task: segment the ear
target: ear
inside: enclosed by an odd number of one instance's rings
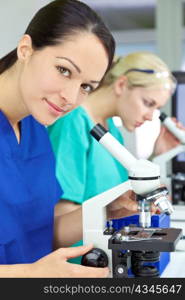
[[[117,79],[114,83],[114,90],[117,96],[121,96],[123,92],[123,91],[127,85],[127,77],[123,75],[121,75],[121,76],[117,78]]]
[[[33,52],[32,41],[31,37],[27,34],[23,35],[23,36],[19,42],[18,46],[17,47],[17,55],[19,60],[24,61],[25,61],[31,56]]]

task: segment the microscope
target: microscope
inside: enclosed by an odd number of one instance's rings
[[[110,277],[118,278],[133,277],[159,277],[159,272],[152,263],[158,261],[160,252],[170,252],[175,251],[175,247],[182,234],[182,230],[175,228],[161,228],[151,227],[151,205],[157,206],[162,213],[169,215],[173,212],[173,208],[167,197],[168,192],[167,187],[160,187],[160,169],[158,165],[147,160],[137,159],[121,144],[101,125],[97,124],[90,132],[95,139],[101,144],[128,170],[129,176],[129,180],[84,202],[82,206],[83,216],[83,238],[84,244],[88,244],[92,243],[95,247],[82,257],[82,265],[100,267],[108,266],[110,270]],[[107,213],[106,209],[109,204],[129,190],[133,190],[136,196],[138,202],[139,212],[139,226],[132,225],[124,226],[116,230],[111,225],[111,220],[107,220]]]
[[[164,126],[180,141],[180,145],[179,145],[168,151],[162,154],[155,157],[152,161],[160,166],[161,176],[161,183],[165,184],[167,187],[169,191],[169,193],[173,195],[173,204],[177,204],[182,201],[183,198],[185,203],[185,173],[181,173],[179,172],[171,176],[168,175],[168,168],[167,163],[172,159],[179,154],[184,152],[185,154],[185,131],[177,127],[174,121],[164,113],[161,113],[159,117]]]

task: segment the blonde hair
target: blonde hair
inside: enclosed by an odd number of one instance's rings
[[[135,52],[123,57],[115,58],[112,66],[105,76],[102,82],[101,86],[113,84],[116,79],[122,75],[125,75],[127,78],[128,88],[136,87],[140,87],[149,88],[159,87],[171,90],[172,93],[175,89],[176,85],[176,81],[169,69],[167,65],[156,55],[152,53],[148,52]]]

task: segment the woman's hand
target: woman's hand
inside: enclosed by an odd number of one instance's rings
[[[138,203],[136,200],[136,195],[132,190],[128,190],[127,192],[123,194],[107,206],[107,215],[109,219],[116,219],[133,215],[138,214],[139,214],[139,210]],[[160,212],[158,208],[153,204],[151,206],[151,214],[159,214]]]
[[[153,154],[156,156],[166,152],[179,145],[180,143],[178,139],[164,126],[162,126],[161,129],[160,133],[154,145],[154,149]],[[177,127],[184,130],[185,132],[185,127],[179,122],[175,119],[177,118],[172,118],[172,119],[176,124]]]
[[[92,245],[88,246],[84,246],[67,248],[60,248],[48,255],[29,265],[31,277],[38,278],[38,277],[47,278],[100,278],[104,278],[108,277],[109,271],[108,267],[102,268],[88,267],[80,265],[67,262],[68,259],[83,255],[87,252],[92,249]]]
[[[107,206],[107,217],[110,218],[115,219],[128,216],[133,215],[138,213],[138,204],[136,201],[136,197],[135,193],[131,190],[128,190],[128,191],[119,197]]]

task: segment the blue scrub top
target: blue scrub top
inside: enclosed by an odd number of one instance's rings
[[[63,192],[55,176],[55,162],[53,154],[46,129],[43,125],[39,124],[32,116],[28,116],[20,122],[21,139],[20,144],[18,144],[15,134],[9,122],[4,114],[0,110],[0,264],[30,263],[50,253],[53,247],[53,231],[54,209],[55,204],[61,197]]]

